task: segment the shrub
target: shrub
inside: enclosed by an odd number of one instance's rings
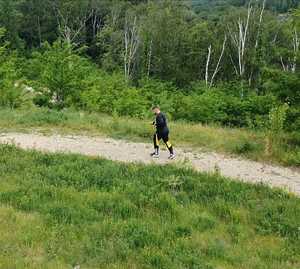
[[[15,82],[11,80],[5,79],[0,82],[0,106],[4,107],[8,107],[12,109],[20,107],[24,104],[25,104],[26,98],[25,94],[21,85],[15,84]]]
[[[267,154],[271,154],[275,148],[277,148],[281,146],[282,142],[284,126],[285,123],[288,107],[287,103],[283,105],[279,106],[272,109],[269,114],[269,120],[267,129],[266,140],[266,152]]]
[[[300,131],[300,107],[298,106],[292,106],[287,110],[286,121],[286,126],[285,126],[288,131],[297,130],[295,131]]]
[[[267,92],[270,92],[276,96],[280,101],[284,102],[288,102],[292,105],[300,105],[300,82],[299,75],[289,72],[282,72],[281,70],[277,70],[268,68],[263,70],[263,79],[265,82],[263,86]]]
[[[140,117],[144,116],[147,110],[151,105],[143,96],[139,90],[133,88],[129,88],[121,92],[121,93],[117,99],[113,102],[113,107],[116,112],[120,115],[126,115],[136,117]]]
[[[179,102],[176,115],[174,118],[200,122],[204,123],[213,122],[224,122],[227,116],[224,111],[225,103],[218,97],[218,93],[208,91],[200,95],[197,94],[187,95],[182,98],[181,102]]]
[[[36,103],[40,105],[46,105],[50,107],[55,107],[62,108],[68,106],[77,106],[80,100],[80,92],[84,89],[86,81],[94,72],[95,67],[85,58],[80,56],[78,51],[76,51],[69,45],[61,41],[57,41],[52,45],[45,43],[41,52],[36,52],[32,55],[32,59],[28,63],[28,67],[24,70],[27,76],[32,82],[33,87],[44,97],[36,97]]]
[[[259,126],[260,121],[265,121],[271,108],[276,104],[275,98],[271,96],[259,96],[255,94],[248,94],[242,99],[238,96],[231,94],[227,94],[223,90],[217,89],[210,90],[206,90],[201,93],[193,93],[190,95],[186,95],[179,99],[178,103],[176,105],[176,110],[173,117],[177,119],[183,119],[196,122],[209,123],[219,123],[223,125],[246,127]]]
[[[81,102],[84,108],[90,111],[94,111],[107,113],[112,114],[115,110],[114,102],[120,98],[121,93],[129,88],[123,77],[119,74],[109,75],[103,72],[99,72],[98,77],[93,81],[91,81],[91,85],[88,85],[88,89],[82,92],[80,98],[81,98]]]
[[[22,86],[23,85],[19,82],[21,77],[19,73],[18,64],[17,65],[18,59],[15,54],[9,52],[6,48],[7,43],[1,42],[1,38],[4,36],[5,32],[4,28],[0,28],[0,106],[14,108],[20,107],[26,100]]]

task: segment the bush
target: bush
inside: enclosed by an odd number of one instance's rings
[[[213,122],[219,122],[221,123],[226,121],[227,116],[224,110],[225,106],[224,101],[220,98],[218,92],[210,92],[208,91],[200,95],[197,94],[187,95],[182,98],[178,105],[177,112],[174,118],[179,119],[183,119],[192,121],[196,121],[204,123]]]
[[[250,127],[260,127],[267,120],[270,109],[276,104],[276,98],[270,95],[264,96],[259,96],[253,93],[247,93],[243,99],[238,95],[233,94],[222,88],[222,89],[192,89],[187,93],[175,88],[172,84],[151,80],[142,80],[140,83],[141,88],[135,88],[127,84],[121,74],[115,74],[111,75],[104,73],[99,73],[99,76],[86,87],[88,89],[81,93],[81,103],[86,110],[102,112],[111,114],[115,112],[120,115],[138,117],[149,116],[149,109],[153,104],[160,105],[162,109],[170,118],[178,120],[185,120],[204,123],[216,123],[229,126]],[[199,87],[198,83],[195,87]]]
[[[288,131],[296,130],[300,131],[300,107],[295,106],[291,106],[287,111],[286,120],[286,126],[285,126]]]
[[[102,112],[106,113],[111,114],[116,110],[114,104],[120,97],[121,93],[129,88],[123,77],[119,74],[108,75],[104,72],[99,72],[98,76],[95,80],[91,81],[86,90],[82,92],[80,97],[83,108],[89,111],[93,111]]]
[[[299,75],[289,72],[284,72],[280,70],[268,69],[263,70],[263,79],[265,82],[263,86],[266,92],[270,92],[276,96],[280,101],[289,103],[292,105],[300,105],[300,82]]]
[[[283,133],[284,129],[284,125],[286,120],[286,116],[288,108],[288,107],[287,103],[283,105],[279,106],[272,109],[269,114],[269,120],[267,128],[266,141],[266,152],[267,154],[271,154],[274,150],[274,149],[279,148],[282,144]]]
[[[15,82],[10,80],[6,79],[0,82],[0,106],[4,107],[8,107],[12,109],[21,107],[26,101],[25,94],[23,90],[23,87],[19,85],[14,83]]]
[[[35,99],[35,103],[39,105],[45,105],[51,107],[55,107],[62,108],[68,106],[80,106],[80,94],[86,86],[86,81],[94,74],[95,66],[82,56],[69,45],[60,41],[56,41],[53,45],[45,44],[44,45],[41,52],[36,52],[32,55],[32,59],[28,61],[27,68],[23,69],[28,78],[32,81],[32,85],[40,95]]]
[[[1,38],[4,36],[5,32],[4,28],[0,28],[0,106],[4,107],[15,108],[20,107],[26,100],[22,86],[20,82],[21,76],[19,73],[18,63],[18,59],[16,55],[9,52],[6,48],[6,42],[1,42]]]
[[[123,91],[122,92],[119,96],[113,103],[114,110],[119,114],[117,115],[124,115],[136,117],[140,117],[144,116],[151,105],[142,95],[139,90],[132,88],[130,88]]]
[[[255,94],[251,94],[247,95],[242,99],[238,96],[231,94],[226,94],[223,90],[217,89],[212,90],[206,90],[202,93],[194,93],[190,95],[186,95],[178,101],[177,110],[173,118],[189,120],[194,122],[211,123],[219,123],[223,125],[244,127],[261,126],[260,121],[265,121],[271,108],[277,102],[273,96],[259,96]]]

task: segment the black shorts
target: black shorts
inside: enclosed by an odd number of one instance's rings
[[[166,144],[168,148],[172,148],[172,144],[169,141],[169,131],[165,131],[167,132],[157,132],[155,133],[153,139],[155,149],[156,148],[160,147],[159,146],[159,141],[162,139],[165,144]]]

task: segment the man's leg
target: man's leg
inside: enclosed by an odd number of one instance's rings
[[[170,153],[170,157],[168,157],[173,159],[175,157],[174,152],[173,146],[172,145],[170,141],[169,142],[169,137],[167,133],[163,138],[163,140],[167,147]]]
[[[159,138],[157,134],[154,134],[153,138],[154,150],[154,151],[151,155],[151,156],[156,157],[160,156],[159,155]]]

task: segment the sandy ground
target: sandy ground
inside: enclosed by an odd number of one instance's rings
[[[177,159],[170,162],[167,158],[169,153],[162,151],[159,159],[152,159],[149,154],[152,150],[152,144],[137,143],[121,140],[116,140],[108,138],[76,136],[61,136],[59,135],[45,136],[38,134],[6,133],[8,134],[0,134],[0,143],[12,143],[24,149],[33,149],[51,152],[59,152],[76,153],[94,156],[99,156],[113,160],[127,162],[137,162],[149,164],[151,163],[164,164],[172,162],[180,163],[182,165],[189,165],[193,167],[198,171],[211,172],[219,171],[224,176],[248,182],[256,183],[261,182],[269,185],[273,187],[281,187],[300,196],[300,172],[295,171],[287,168],[269,165],[243,159],[230,157],[215,153],[201,152],[196,152],[186,149],[176,149]]]

